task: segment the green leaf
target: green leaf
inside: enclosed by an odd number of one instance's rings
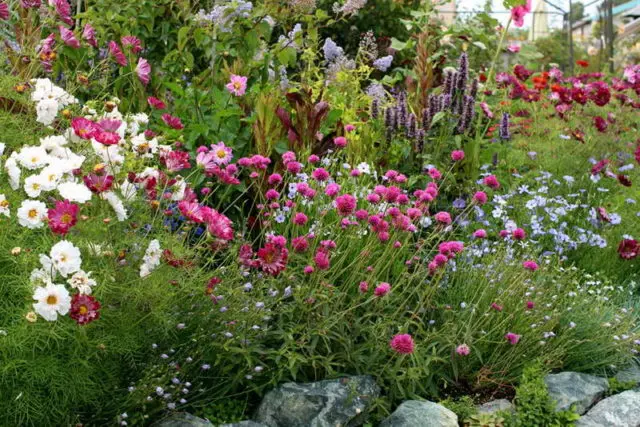
[[[181,52],[183,50],[186,44],[188,39],[187,38],[191,29],[187,26],[183,26],[178,32],[178,48]]]
[[[432,126],[444,118],[446,113],[442,111],[435,114],[432,120]]]
[[[398,51],[401,51],[408,47],[409,42],[403,42],[399,40],[394,37],[392,37],[391,41],[391,48]]]
[[[487,48],[485,44],[481,42],[477,41],[472,44],[479,48],[483,50],[486,50]]]

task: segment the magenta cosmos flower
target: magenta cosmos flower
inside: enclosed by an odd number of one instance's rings
[[[145,85],[146,85],[150,82],[151,67],[148,61],[140,56],[135,70],[140,81]]]
[[[161,116],[161,117],[165,124],[170,127],[177,130],[180,130],[184,128],[184,126],[181,121],[180,118],[173,116],[167,113],[166,113]]]
[[[166,108],[166,104],[161,100],[152,96],[151,96],[147,98],[147,100],[148,104],[153,108],[157,110],[162,110]]]
[[[134,36],[125,36],[121,38],[121,42],[123,47],[129,47],[134,54],[136,54],[142,51],[141,41],[136,37]]]
[[[52,232],[56,234],[64,235],[68,233],[71,227],[77,223],[77,215],[79,211],[78,205],[73,204],[66,200],[64,201],[56,201],[55,208],[48,210],[48,224]]]
[[[232,148],[225,145],[221,140],[219,143],[211,145],[211,150],[214,154],[214,163],[221,165],[225,165],[229,163],[233,157],[232,152]]]
[[[3,20],[8,20],[9,16],[10,16],[8,6],[5,2],[0,2],[0,19]]]
[[[99,318],[99,310],[101,307],[100,303],[92,296],[80,294],[75,294],[71,299],[70,317],[79,325],[87,324]]]
[[[82,117],[77,117],[72,119],[71,123],[74,133],[79,137],[83,139],[89,140],[95,136],[96,134],[100,132],[100,127],[94,122],[89,120]]]
[[[621,258],[629,260],[636,258],[640,252],[640,245],[636,240],[632,239],[625,239],[620,242],[618,249],[618,252]]]
[[[410,354],[414,352],[415,345],[412,337],[408,334],[398,334],[393,337],[389,343],[389,346],[396,352],[400,354]]]
[[[87,43],[95,48],[98,46],[97,42],[94,28],[89,24],[86,24],[83,30],[82,37]]]
[[[118,45],[115,41],[110,41],[108,44],[109,51],[117,63],[121,66],[126,66],[128,62],[126,57]]]
[[[230,82],[226,86],[228,91],[236,96],[242,96],[245,94],[247,86],[247,76],[241,76],[232,74],[230,78]]]
[[[531,10],[531,0],[526,0],[525,5],[515,6],[511,11],[511,19],[513,20],[516,27],[522,27],[524,24],[524,18]]]
[[[79,42],[72,31],[63,26],[59,26],[59,30],[61,38],[65,44],[66,45],[75,49],[76,49],[80,48],[80,44]]]

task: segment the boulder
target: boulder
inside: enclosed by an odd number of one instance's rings
[[[618,372],[615,377],[618,381],[624,383],[633,383],[637,386],[640,385],[640,367],[635,364],[631,366]]]
[[[584,416],[579,419],[576,423],[576,427],[600,427],[604,426],[611,427],[636,427],[640,426],[640,392],[629,390],[602,400],[597,404]]]
[[[457,415],[443,406],[429,401],[418,401],[413,400],[403,402],[389,417],[382,421],[379,427],[458,427],[458,422]]]
[[[548,388],[549,395],[557,402],[557,411],[570,409],[571,405],[575,405],[575,409],[578,414],[583,414],[598,400],[602,397],[608,388],[608,379],[585,374],[573,372],[562,372],[560,373],[547,375],[544,380]]]
[[[301,384],[295,383],[286,383],[271,391],[265,395],[254,417],[256,421],[264,424],[269,427],[333,427],[340,426],[344,427],[359,426],[364,422],[364,414],[373,400],[379,396],[380,390],[371,376],[354,376],[340,379]]]
[[[260,423],[250,420],[245,420],[239,422],[227,424],[223,424],[217,427],[266,427],[264,424]]]
[[[515,410],[514,406],[509,400],[505,399],[496,399],[498,400],[493,400],[485,403],[476,407],[479,413],[487,413],[491,414],[500,411],[508,411],[510,412]]]
[[[197,417],[188,413],[178,413],[169,417],[154,424],[155,427],[213,427],[213,424],[208,421],[208,420]]]

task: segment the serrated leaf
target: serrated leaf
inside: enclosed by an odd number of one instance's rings
[[[188,39],[187,38],[189,34],[190,28],[187,26],[183,26],[178,32],[178,48],[181,52],[183,50],[185,46]]]

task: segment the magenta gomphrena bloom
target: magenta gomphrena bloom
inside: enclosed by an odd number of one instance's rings
[[[293,161],[286,163],[286,167],[287,171],[288,172],[292,174],[297,174],[301,172],[302,168],[302,164],[298,162],[294,161]]]
[[[280,174],[276,173],[275,173],[273,174],[272,174],[268,177],[267,181],[269,185],[274,185],[278,184],[282,182],[282,177]]]
[[[233,157],[232,151],[231,147],[226,146],[224,142],[221,141],[216,144],[211,144],[211,151],[214,155],[214,162],[219,165],[225,165],[229,163]]]
[[[471,350],[467,344],[459,344],[456,349],[456,353],[461,356],[467,356],[469,355]]]
[[[479,191],[474,194],[473,199],[475,202],[481,205],[485,204],[487,202],[488,198],[486,193],[482,191]]]
[[[321,168],[317,168],[311,173],[312,178],[318,181],[326,181],[330,176],[329,172],[325,170],[327,169]]]
[[[296,213],[293,220],[294,224],[299,225],[304,225],[307,223],[308,219],[308,217],[303,213],[299,213],[301,212],[297,213]]]
[[[247,86],[247,76],[240,76],[232,74],[230,78],[230,82],[226,86],[228,91],[236,96],[242,96],[245,94]]]
[[[63,26],[59,26],[59,30],[61,38],[65,44],[66,45],[75,49],[76,49],[80,48],[80,44],[79,42],[72,31]]]
[[[531,0],[526,0],[526,3],[523,5],[515,6],[511,11],[511,17],[516,27],[522,27],[524,24],[524,18],[531,10]]]
[[[292,246],[295,252],[301,253],[306,252],[309,246],[308,239],[304,236],[300,236],[292,239]]]
[[[392,349],[398,353],[403,354],[410,354],[414,352],[415,345],[412,337],[408,334],[396,334],[391,340],[389,344]]]
[[[483,179],[483,183],[490,188],[495,190],[496,189],[500,188],[500,184],[498,181],[497,177],[494,175],[488,175]]]
[[[526,307],[528,310],[532,310],[535,306],[535,303],[532,301],[527,301],[526,303]]]
[[[441,179],[442,175],[440,171],[437,168],[433,167],[429,169],[428,173],[429,175],[432,179],[437,180]]]
[[[454,161],[460,161],[464,159],[465,155],[464,151],[460,150],[453,150],[451,154],[451,159]]]
[[[313,154],[308,157],[308,162],[312,164],[314,164],[320,161],[320,157],[314,154]]]
[[[355,125],[351,124],[346,124],[344,128],[346,132],[351,132],[355,130]]]
[[[433,263],[438,267],[444,266],[448,261],[448,257],[442,254],[436,254],[433,260]]]
[[[483,239],[487,237],[487,233],[486,230],[482,229],[478,229],[473,233],[473,237],[477,239]]]
[[[346,147],[347,143],[347,139],[345,137],[341,136],[334,138],[333,142],[338,148],[342,148]]]
[[[367,210],[362,209],[355,211],[355,216],[357,220],[362,221],[367,219],[369,215]]]
[[[332,198],[336,196],[339,192],[341,188],[339,184],[334,183],[330,183],[325,189],[325,195]]]
[[[313,273],[314,271],[314,270],[313,266],[308,266],[310,265],[306,266],[305,266],[303,270],[304,274],[306,274],[308,275]]]
[[[141,57],[140,57],[137,65],[135,70],[138,77],[141,82],[145,85],[149,84],[151,71],[151,66],[147,60]]]
[[[368,292],[369,286],[367,282],[365,281],[361,281],[359,284],[359,290],[361,293],[365,293]]]
[[[328,252],[322,248],[321,248],[319,249],[318,249],[314,257],[314,262],[317,268],[321,270],[326,270],[330,268],[330,260]]]
[[[374,295],[378,297],[381,297],[386,295],[390,292],[391,288],[390,284],[386,282],[381,282],[374,290]]]
[[[451,215],[447,212],[442,211],[435,214],[434,217],[437,222],[448,225],[451,224],[452,220]]]
[[[522,265],[523,265],[524,268],[529,270],[531,271],[535,271],[539,268],[538,264],[534,261],[530,260],[526,261],[524,261]]]
[[[510,234],[508,230],[502,229],[504,230],[500,230],[499,235],[502,238],[507,238]]]
[[[274,200],[278,198],[279,197],[279,193],[274,189],[270,189],[265,193],[265,198],[266,196],[267,200]]]
[[[351,214],[355,210],[357,201],[355,197],[349,194],[345,194],[336,198],[336,208],[340,216],[347,216]]]
[[[516,240],[524,240],[526,237],[526,231],[521,228],[516,228],[512,233],[512,237]]]
[[[505,339],[512,345],[516,345],[519,341],[521,337],[521,336],[512,332],[507,332],[509,333],[505,334]]]

